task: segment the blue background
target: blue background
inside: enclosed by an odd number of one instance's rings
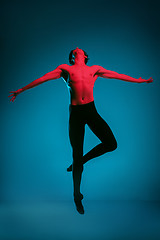
[[[107,69],[128,75],[137,78],[141,77],[145,79],[153,77],[154,82],[150,84],[139,84],[113,79],[97,79],[94,90],[95,103],[99,113],[107,122],[113,131],[118,143],[118,147],[116,151],[107,154],[87,163],[85,167],[82,182],[82,192],[88,200],[129,200],[160,201],[160,184],[159,163],[160,155],[159,151],[160,117],[159,111],[160,101],[160,74],[159,65],[160,49],[159,45],[160,39],[159,30],[160,26],[159,9],[158,1],[93,1],[89,0],[83,1],[45,1],[2,1],[1,6],[1,68],[1,123],[0,127],[1,139],[0,195],[2,203],[38,202],[72,200],[72,174],[66,172],[66,168],[71,164],[72,154],[68,136],[69,100],[68,90],[62,79],[50,81],[19,95],[14,103],[10,103],[7,97],[9,91],[16,90],[26,85],[34,80],[55,69],[59,64],[68,63],[68,56],[70,51],[78,46],[87,52],[90,58],[88,65],[98,64]],[[86,132],[84,146],[84,153],[100,142],[86,126]]]

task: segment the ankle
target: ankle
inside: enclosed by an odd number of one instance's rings
[[[83,198],[83,193],[82,195],[79,191],[79,193],[74,193],[74,200],[82,200]]]

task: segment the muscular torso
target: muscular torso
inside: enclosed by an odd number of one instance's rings
[[[74,65],[70,66],[66,64],[62,64],[64,65],[61,65],[62,72],[62,76],[66,83],[68,87],[70,92],[71,102],[72,105],[80,105],[88,103],[94,100],[93,94],[93,90],[94,84],[98,76],[99,75],[96,75],[97,70],[97,66],[96,65],[92,66],[91,67],[86,65],[82,66],[76,66]]]

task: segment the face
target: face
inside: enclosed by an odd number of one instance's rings
[[[78,46],[73,52],[73,54],[74,56],[79,55],[84,55],[82,56],[86,57],[83,50],[78,48]]]

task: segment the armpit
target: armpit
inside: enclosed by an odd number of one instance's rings
[[[69,75],[67,71],[63,70],[62,69],[61,77],[67,82]]]

